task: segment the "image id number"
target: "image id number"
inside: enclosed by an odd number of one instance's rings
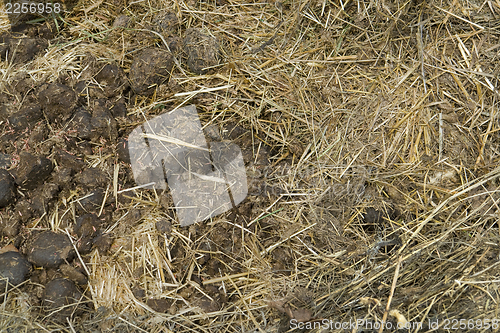
[[[39,3],[33,2],[15,3],[13,4],[9,2],[5,4],[6,12],[8,14],[29,14],[27,13],[36,14],[42,14],[59,13],[62,11],[62,7],[60,3]]]
[[[496,319],[479,319],[475,320],[471,319],[468,320],[464,319],[446,319],[441,323],[437,320],[435,321],[429,320],[429,328],[434,329],[440,328],[450,330],[456,330],[460,329],[463,330],[486,329],[490,329],[497,330],[500,326],[500,320]]]

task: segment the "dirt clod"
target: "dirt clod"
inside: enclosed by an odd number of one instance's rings
[[[41,110],[40,106],[36,105],[29,105],[24,107],[19,111],[15,113],[9,118],[9,122],[15,130],[24,130],[27,128],[34,126],[35,123],[40,120],[43,116],[42,110]]]
[[[17,217],[11,217],[10,218],[6,218],[5,220],[0,221],[0,234],[5,237],[10,238],[14,237],[19,234],[20,227],[20,223]]]
[[[76,223],[74,230],[78,237],[78,249],[80,252],[85,254],[90,252],[92,248],[94,239],[99,233],[99,224],[97,220],[97,216],[93,214],[86,214],[77,218]]]
[[[53,200],[56,195],[59,191],[59,185],[52,183],[47,183],[42,186],[38,188],[38,191],[36,191],[32,194],[32,198],[31,209],[37,217],[41,217],[44,213],[52,208]]]
[[[171,53],[166,50],[157,48],[146,48],[136,55],[132,64],[129,75],[132,89],[138,94],[143,95],[151,95],[155,90],[156,86],[163,84],[169,80],[171,71],[173,66],[173,59]]]
[[[105,234],[103,234],[93,239],[93,248],[98,249],[98,251],[102,254],[106,254],[110,249],[113,242],[113,240],[109,235]]]
[[[138,287],[134,287],[132,290],[133,296],[140,300],[141,300],[146,297],[146,293],[144,289]]]
[[[57,83],[50,83],[52,84],[47,84],[41,87],[38,94],[38,98],[43,110],[50,122],[66,120],[70,115],[71,116],[76,105],[77,99],[75,91],[69,87],[65,85]]]
[[[115,141],[118,135],[117,130],[117,123],[110,111],[106,106],[105,100],[101,99],[98,99],[93,106],[91,122],[92,128],[92,134],[91,136],[93,140],[97,140],[100,137],[110,140]]]
[[[32,242],[28,247],[27,252],[29,261],[38,266],[53,268],[57,267],[63,263],[72,259],[74,255],[74,249],[67,235],[60,234],[50,231],[44,231],[36,236]]]
[[[179,21],[177,17],[174,13],[170,12],[164,12],[156,15],[153,19],[153,29],[157,32],[161,34],[167,35],[175,33],[176,28],[179,26]]]
[[[97,168],[87,168],[75,177],[76,182],[89,189],[93,189],[97,187],[102,187],[106,184],[107,178],[105,173],[101,170]]]
[[[170,221],[164,218],[160,219],[162,220],[157,221],[155,226],[156,226],[157,231],[162,234],[166,234],[169,237],[172,231],[172,225]]]
[[[187,64],[191,71],[197,74],[206,74],[210,68],[219,64],[220,56],[220,47],[218,41],[213,37],[202,33],[199,29],[191,28],[186,31],[186,35],[184,41],[184,49],[187,54]]]
[[[119,161],[126,163],[130,163],[130,156],[129,151],[128,140],[124,138],[120,138],[117,145],[116,146],[116,153]]]
[[[63,278],[57,278],[47,283],[45,287],[45,291],[43,299],[43,305],[45,312],[50,313],[56,318],[63,320],[68,317],[72,317],[74,314],[78,314],[81,311],[78,305],[82,300],[82,294],[71,280]]]
[[[126,117],[127,113],[127,110],[126,105],[123,99],[118,99],[118,101],[113,104],[110,108],[110,111],[114,118]]]
[[[78,217],[76,223],[75,230],[74,230],[79,237],[93,237],[97,234],[98,228],[97,216],[96,216],[92,214],[85,214],[85,215]]]
[[[32,211],[30,203],[26,200],[20,200],[22,201],[18,201],[14,208],[14,211],[15,215],[20,217],[20,221],[24,223],[26,223],[31,217],[33,212]]]
[[[218,311],[220,309],[220,305],[218,301],[215,299],[209,299],[208,297],[195,294],[192,298],[192,302],[197,306],[207,313]]]
[[[121,94],[128,86],[128,82],[122,68],[121,68],[114,64],[106,64],[98,71],[94,78],[99,84],[99,85],[103,90],[105,97],[112,97]]]
[[[157,312],[164,313],[166,313],[170,308],[172,304],[172,300],[168,299],[148,299],[146,302],[147,305]]]
[[[78,214],[84,214],[88,213],[97,212],[100,208],[104,198],[104,190],[101,188],[94,188],[94,190],[89,190],[83,194],[82,200],[81,198],[76,206],[76,210]]]
[[[88,280],[86,276],[76,268],[70,265],[66,264],[62,264],[59,268],[64,277],[69,279],[73,281],[77,284],[81,286],[85,285],[86,284]]]
[[[78,108],[72,120],[72,125],[71,123],[72,128],[76,133],[77,136],[81,139],[90,140],[92,137],[92,125],[91,121],[92,117],[91,113],[85,108],[81,107],[83,108]]]
[[[36,156],[26,152],[22,152],[20,155],[20,162],[17,170],[17,174],[16,181],[18,185],[25,189],[32,190],[45,181],[50,175],[54,167],[53,163],[47,158],[42,156]]]
[[[0,169],[0,207],[5,207],[14,202],[16,197],[15,188],[15,183],[14,179],[7,170]]]
[[[8,289],[12,287],[20,284],[25,281],[31,269],[31,265],[20,253],[12,251],[7,252],[0,254],[0,293],[4,293],[2,292],[5,291],[7,282],[7,280],[9,284]]]
[[[55,152],[54,156],[58,166],[67,168],[73,171],[73,172],[77,172],[81,170],[84,166],[82,159],[76,156],[71,154],[64,150],[60,149],[59,149]]]
[[[182,52],[183,50],[183,40],[180,38],[176,36],[170,36],[166,38],[166,41],[169,47],[169,51],[176,56]],[[171,82],[169,82],[175,86],[175,81],[174,84],[171,80]],[[173,88],[172,85],[169,87]],[[178,86],[177,89],[179,88]]]
[[[45,49],[48,45],[46,40],[41,38],[31,38],[23,37],[22,34],[10,33],[5,33],[0,37],[0,41],[3,45],[0,49],[0,55],[2,60],[6,60],[17,64],[21,63],[25,63],[33,60],[35,56]]]

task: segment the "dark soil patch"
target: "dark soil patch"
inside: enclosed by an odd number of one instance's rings
[[[76,283],[77,285],[84,286],[87,284],[88,280],[84,273],[75,267],[72,266],[67,264],[61,264],[59,268],[60,271],[63,276],[64,277]]]
[[[171,12],[164,12],[156,15],[153,19],[153,29],[157,32],[166,35],[172,35],[178,33],[176,31],[180,24],[179,20],[175,14]]]
[[[15,268],[0,272],[1,276],[12,276],[16,285],[31,277],[26,290],[33,305],[41,306],[44,318],[65,323],[67,318],[79,317],[87,308],[81,294],[89,280],[80,260],[76,259],[75,246],[85,265],[95,249],[104,257],[110,252],[131,250],[130,234],[153,214],[163,214],[153,225],[160,251],[171,256],[171,271],[181,282],[187,275],[187,270],[193,259],[178,234],[188,239],[202,238],[194,249],[200,252],[195,260],[198,268],[189,277],[199,288],[188,286],[181,291],[182,297],[205,312],[217,312],[229,300],[225,291],[218,286],[204,286],[202,279],[240,273],[245,269],[240,263],[244,253],[241,234],[229,224],[213,226],[202,223],[181,229],[175,224],[175,212],[169,191],[158,193],[158,206],[132,209],[130,205],[145,201],[154,191],[125,192],[114,197],[114,168],[119,165],[118,190],[137,186],[131,168],[127,134],[145,120],[140,116],[128,114],[134,103],[144,97],[151,97],[161,85],[168,86],[174,64],[173,53],[179,60],[184,49],[189,70],[196,74],[205,74],[220,62],[220,45],[216,39],[196,29],[187,30],[185,39],[177,37],[180,22],[173,12],[154,17],[152,29],[162,35],[169,47],[148,47],[135,54],[128,75],[120,65],[91,58],[82,60],[85,70],[76,80],[63,75],[53,83],[36,82],[27,75],[20,75],[0,95],[0,119],[4,121],[0,138],[0,153],[7,160],[1,165],[12,169],[0,169],[0,205],[3,209],[0,224],[1,244],[13,243],[21,248],[21,253],[5,255],[17,257]],[[265,169],[269,164],[269,150],[254,139],[249,131],[235,124],[221,129],[212,124],[203,130],[207,142],[227,143],[232,142],[241,147],[246,167]],[[175,314],[183,305],[181,301],[150,294],[140,283],[151,266],[148,262],[145,268],[136,268],[138,286],[133,291],[136,296],[157,312]],[[267,202],[267,198],[251,197],[227,215],[230,221],[244,225],[255,217],[261,202]],[[52,33],[39,28],[26,28],[24,41],[46,41]],[[178,134],[193,135],[192,130],[181,124],[171,130]],[[10,52],[12,35],[4,35],[4,53]],[[115,26],[130,26],[129,18],[122,16]],[[24,62],[32,59],[42,49],[33,49],[35,53],[27,53]],[[264,179],[262,172],[254,181],[260,189]],[[206,165],[200,172],[209,170],[212,166]],[[61,231],[67,228],[71,238]],[[47,221],[58,221],[57,227]],[[35,226],[45,231],[33,231]],[[256,231],[256,224],[249,229]],[[168,282],[174,279],[167,275]]]
[[[43,308],[46,313],[55,318],[64,322],[66,318],[70,318],[74,316],[77,316],[82,313],[81,303],[83,299],[83,295],[74,283],[70,280],[62,278],[58,278],[46,284],[43,300]]]
[[[126,76],[122,68],[117,66],[114,64],[107,64],[100,68],[97,72],[94,77],[103,91],[103,96],[108,98],[119,95],[126,89],[129,87],[127,79],[126,81]],[[102,98],[97,92],[93,97]]]
[[[90,252],[94,244],[94,240],[101,235],[100,228],[100,222],[95,214],[87,214],[78,217],[76,223],[74,230],[78,237],[78,251],[82,254],[86,254]]]
[[[42,108],[38,105],[35,104],[24,107],[19,111],[15,113],[9,118],[9,122],[13,129],[18,131],[21,130],[21,131],[32,126],[43,117]]]
[[[155,224],[155,225],[158,232],[162,234],[164,234],[168,236],[171,234],[172,230],[172,223],[168,220],[164,218],[160,220]]]
[[[7,282],[9,285],[7,290],[24,282],[27,278],[31,270],[31,265],[22,255],[17,252],[9,251],[10,252],[0,253],[0,293],[2,293],[6,290]],[[0,300],[4,299],[0,296]]]
[[[209,70],[209,68],[218,65],[220,60],[220,47],[218,42],[214,37],[204,34],[198,29],[187,29],[184,41],[184,49],[187,55],[187,64],[191,71],[197,74],[206,74]]]
[[[151,95],[155,91],[156,87],[167,82],[169,80],[171,71],[173,66],[173,59],[171,53],[166,50],[155,48],[147,48],[135,55],[129,75],[132,89],[138,94],[143,95]]]
[[[74,249],[67,235],[57,234],[51,231],[45,231],[35,236],[35,237],[27,248],[28,260],[36,265],[51,268],[55,268],[63,263],[72,259],[75,254]]]
[[[0,207],[4,207],[15,202],[16,195],[15,188],[15,183],[14,179],[7,170],[0,169]]]
[[[47,48],[48,44],[47,40],[43,38],[30,38],[18,34],[7,32],[0,35],[0,59],[18,64],[28,62],[34,59],[35,56]]]
[[[19,166],[17,170],[16,181],[18,185],[25,189],[32,190],[43,183],[50,175],[52,171],[54,166],[51,160],[45,157],[41,156],[35,156],[27,152],[22,152],[20,156],[20,161]]]
[[[65,85],[57,83],[42,85],[38,93],[39,102],[42,107],[45,114],[50,122],[56,122],[63,121],[70,117],[72,114],[76,105],[77,99],[75,91],[71,88]]]
[[[89,140],[92,138],[92,120],[91,122],[92,117],[91,113],[85,108],[81,107],[82,108],[78,108],[71,122],[71,126],[73,131],[75,131],[80,139]]]
[[[152,308],[154,310],[161,313],[167,313],[170,309],[172,305],[172,300],[168,299],[147,299],[146,304]]]
[[[91,139],[96,140],[101,137],[112,141],[116,141],[118,135],[117,130],[117,123],[115,119],[112,115],[110,111],[106,106],[106,101],[101,99],[97,99],[92,107],[92,113],[91,124],[92,128],[91,133]]]

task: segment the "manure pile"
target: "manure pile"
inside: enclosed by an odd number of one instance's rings
[[[8,4],[3,4],[0,28],[0,332],[391,332],[399,327],[401,332],[487,332],[499,330],[500,235],[499,224],[500,131],[498,79],[500,72],[500,3],[467,1],[339,1],[293,0],[264,2],[143,0],[65,1],[61,12],[7,15]],[[234,156],[242,159],[244,199],[228,189],[231,205],[194,224],[179,222],[181,205],[170,177],[167,189],[147,185],[150,175],[140,179],[134,167],[137,156],[131,137],[134,130],[191,105],[196,107],[204,145],[174,137],[148,136],[147,147],[153,147],[154,137],[168,144],[194,148],[225,146],[238,147]],[[205,175],[188,159],[188,181],[224,182],[215,163]],[[195,125],[179,122],[170,133],[188,133]],[[211,196],[199,193],[209,207]]]

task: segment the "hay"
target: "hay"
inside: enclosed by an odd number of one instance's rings
[[[156,116],[163,109],[196,103],[204,125],[224,126],[236,122],[253,133],[254,157],[264,148],[272,153],[264,181],[272,189],[253,199],[255,209],[245,222],[225,214],[186,229],[174,223],[170,235],[158,233],[154,223],[169,216],[160,204],[161,193],[136,188],[128,205],[119,208],[112,231],[116,238],[109,256],[94,251],[86,260],[89,273],[88,291],[96,310],[67,326],[30,319],[30,303],[25,292],[12,292],[1,306],[0,330],[88,331],[94,328],[139,332],[284,332],[299,309],[311,311],[310,326],[325,319],[339,323],[359,320],[420,323],[459,319],[476,320],[495,319],[498,312],[498,194],[499,160],[497,67],[500,6],[495,2],[330,1],[238,2],[227,0],[207,2],[151,0],[130,2],[121,13],[130,16],[135,25],[128,28],[112,27],[120,1],[81,1],[68,19],[70,42],[51,46],[43,56],[19,68],[1,63],[2,81],[7,84],[18,71],[25,71],[38,81],[52,81],[62,74],[77,79],[85,66],[83,56],[118,63],[128,71],[135,51],[163,41],[148,32],[154,15],[163,8],[174,12],[181,23],[178,34],[191,27],[199,28],[221,41],[224,61],[206,75],[191,75],[179,56],[170,83],[151,98],[136,99],[127,112],[139,120]],[[213,300],[203,287],[214,286],[228,299],[219,309],[208,310],[192,299],[193,292]],[[165,313],[159,313],[135,296],[132,288],[144,289],[147,298],[167,299],[174,305]],[[208,254],[220,261],[218,275],[210,276],[199,260]],[[90,156],[87,164],[117,169],[113,156]],[[145,211],[140,220],[125,226],[120,222],[136,208]],[[373,223],[366,220],[371,207],[380,215]],[[116,198],[120,190],[115,181],[108,194]],[[228,249],[221,247],[220,238],[230,239]],[[249,174],[263,171],[248,166]]]

